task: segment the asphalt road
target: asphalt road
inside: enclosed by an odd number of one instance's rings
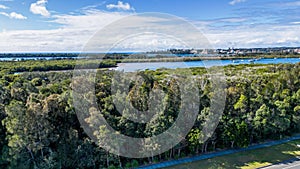
[[[260,168],[261,169],[300,169],[300,158],[296,158],[294,159],[288,160],[274,165],[266,167]]]

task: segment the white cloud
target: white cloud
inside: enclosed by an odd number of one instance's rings
[[[116,24],[108,25],[114,22],[129,15],[128,13],[108,12],[92,9],[88,9],[79,14],[52,15],[53,20],[51,22],[62,25],[58,28],[49,30],[8,30],[0,32],[0,52],[10,52],[14,51],[19,52],[58,51],[74,51],[81,52],[92,37],[94,37],[99,30],[109,31],[107,36],[101,38],[111,42],[119,36],[120,31],[110,32],[112,27]],[[300,46],[300,42],[299,25],[288,25],[284,26],[274,25],[260,25],[236,26],[225,29],[221,27],[212,28],[208,25],[197,26],[208,39],[213,47],[218,48],[226,48],[234,44],[234,47],[263,47],[286,46]],[[121,49],[130,49],[138,51],[139,49],[152,50],[156,48],[160,49],[176,47],[180,48],[180,43],[172,38],[156,35],[141,35],[130,39],[126,39],[115,46]],[[170,31],[176,34],[176,38],[180,39],[185,36],[194,38],[194,32],[187,30],[184,25],[174,23],[173,25],[165,24],[163,18],[159,18],[155,16],[144,18],[142,16],[130,21],[130,23],[127,18],[121,25],[129,26],[122,31],[132,33],[133,25],[138,22],[142,24],[147,21],[144,25],[148,24],[150,28],[157,27],[158,30],[162,28]],[[223,19],[228,22],[236,22],[243,21],[243,19]],[[0,14],[9,17],[13,15],[5,13]],[[106,42],[101,42],[98,46],[105,46]],[[178,27],[182,27],[180,32]]]
[[[248,48],[249,47],[267,47],[290,46],[300,46],[299,40],[300,36],[298,32],[300,26],[296,25],[289,25],[285,26],[273,25],[258,25],[249,27],[245,26],[241,26],[231,30],[215,30],[213,31],[209,30],[203,31],[207,33],[205,35],[210,41],[215,48],[222,48],[233,47],[229,44],[234,44],[236,48],[244,47]]]
[[[85,47],[92,37],[97,37],[95,38],[101,42],[92,44],[98,44],[97,51],[104,50],[112,47],[110,43],[116,40],[123,36],[122,31],[128,34],[133,35],[135,31],[139,30],[143,33],[144,29],[140,30],[138,29],[142,28],[133,26],[138,23],[141,25],[150,25],[151,28],[157,28],[157,30],[164,29],[174,34],[175,27],[179,27],[182,29],[175,34],[180,36],[183,29],[186,29],[186,25],[181,25],[177,23],[174,23],[170,26],[166,25],[162,27],[161,22],[166,22],[165,18],[161,18],[154,16],[143,16],[122,20],[122,23],[116,24],[110,24],[116,21],[129,15],[130,14],[115,12],[107,12],[96,10],[88,10],[81,14],[65,15],[53,15],[52,18],[56,18],[52,22],[62,24],[59,29],[45,30],[14,30],[0,33],[0,51],[5,52],[13,51],[18,52],[45,51],[76,51],[89,50],[90,48]],[[165,37],[163,38],[156,35],[148,35],[142,36],[126,38],[113,49],[119,51],[123,50],[127,51],[131,50],[152,49],[161,49],[175,47],[179,47],[177,41],[169,37]],[[195,37],[190,30],[185,33],[189,33],[189,37]],[[126,26],[120,29],[116,29],[114,27],[120,25]],[[97,36],[98,30],[100,33],[107,32],[102,36]],[[112,32],[112,27],[114,28]]]
[[[4,12],[0,12],[0,16],[1,15],[9,17],[9,14],[8,14]]]
[[[63,29],[70,29],[75,30],[73,29],[88,30],[98,30],[110,23],[111,23],[127,15],[125,15],[125,14],[105,12],[97,10],[90,9],[88,10],[82,12],[84,13],[77,15],[79,14],[70,15],[72,14],[60,15],[54,15],[51,17],[55,19],[49,22],[51,22],[61,24]]]
[[[281,2],[279,5],[283,6],[292,7],[300,6],[300,1],[294,1],[292,2]]]
[[[18,19],[22,20],[27,19],[27,17],[22,15],[23,14],[19,14],[15,12],[8,13],[2,12],[0,12],[0,15],[6,16],[12,19]]]
[[[234,4],[245,2],[247,0],[232,0],[232,1],[228,3],[231,5],[236,5]]]
[[[118,3],[116,4],[109,4],[106,6],[108,10],[109,9],[115,9],[128,11],[129,10],[134,10],[134,8],[129,5],[131,4],[127,3],[123,3],[122,1],[118,1]]]
[[[190,48],[186,45],[182,44],[182,42],[175,38],[163,35],[152,33],[144,33],[146,34],[137,35],[127,39],[125,39],[120,43],[116,44],[113,49],[114,50],[128,51],[130,52],[135,51],[144,52],[161,50],[179,48]]]
[[[295,24],[296,25],[300,24],[300,21],[296,21],[298,22],[291,22],[291,24]]]
[[[8,9],[10,8],[4,5],[1,5],[0,3],[0,9]]]
[[[48,11],[46,7],[46,3],[49,1],[46,0],[39,0],[35,3],[32,3],[30,6],[30,10],[33,14],[37,14],[41,15],[45,17],[49,17],[51,15],[49,11]]]
[[[35,52],[39,51],[43,52],[54,51],[75,51],[80,52],[84,47],[84,46],[93,35],[102,28],[111,23],[127,15],[124,14],[111,13],[93,10],[88,10],[81,14],[67,15],[53,15],[54,20],[50,22],[61,24],[63,25],[59,28],[50,30],[6,30],[5,32],[0,30],[0,52]]]
[[[247,19],[245,18],[223,18],[225,19],[216,20],[216,22],[224,22],[233,23],[237,23],[247,21]]]
[[[19,14],[15,12],[11,12],[10,14],[10,18],[19,19],[27,19],[27,17],[26,17],[21,14]]]

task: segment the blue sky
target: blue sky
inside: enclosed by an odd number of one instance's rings
[[[183,18],[196,26],[208,39],[214,48],[241,47],[263,47],[286,46],[300,46],[300,34],[298,33],[300,29],[300,0],[268,0],[264,1],[258,0],[208,0],[210,1],[182,0],[108,0],[104,1],[98,0],[74,0],[70,1],[60,0],[0,0],[0,52],[52,51],[81,51],[84,46],[93,35],[107,25],[123,17],[133,14],[148,12],[158,12],[171,14]]]

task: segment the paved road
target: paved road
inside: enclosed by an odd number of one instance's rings
[[[138,169],[156,169],[178,165],[207,159],[230,154],[234,154],[234,153],[257,149],[262,148],[273,146],[289,142],[294,140],[298,140],[300,139],[300,135],[296,135],[296,136],[281,140],[268,142],[266,143],[255,145],[250,146],[247,148],[238,149],[228,150],[206,154],[201,155],[188,158],[185,158],[177,160],[173,160],[159,163],[150,165],[144,166],[139,167]],[[296,166],[297,169],[300,169],[300,163],[299,161],[299,166]],[[294,169],[296,168],[292,168],[290,169]],[[271,168],[269,169],[274,169],[272,168]]]
[[[262,169],[300,169],[300,158],[296,158],[294,159],[289,160],[276,164],[271,166],[259,168]]]

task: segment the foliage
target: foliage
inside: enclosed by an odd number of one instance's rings
[[[203,142],[198,140],[203,137],[202,129],[206,119],[211,113],[210,108],[211,96],[218,93],[212,90],[206,70],[202,68],[192,68],[191,70],[198,84],[200,99],[198,116],[192,129],[181,143],[163,154],[145,159],[130,159],[111,154],[102,149],[87,136],[81,127],[74,110],[72,99],[72,71],[23,73],[15,75],[11,72],[29,71],[66,70],[74,67],[74,62],[69,60],[39,61],[5,62],[1,64],[0,83],[0,168],[111,168],[136,167],[140,165],[219,149],[243,147],[270,139],[279,139],[300,132],[300,64],[270,65],[241,65],[224,67],[227,78],[227,85],[226,89],[227,97],[224,113],[215,132],[207,141]],[[109,70],[98,70],[95,88],[96,99],[102,114],[113,128],[123,134],[134,137],[149,137],[165,132],[176,120],[181,107],[180,88],[176,82],[176,78],[169,76],[174,71],[186,72],[186,69],[175,70],[161,69],[160,70],[139,72],[140,81],[134,82],[129,79],[120,79],[117,92],[113,92],[111,88],[116,72]],[[123,103],[128,102],[141,113],[150,113],[154,111],[156,115],[147,123],[139,123],[129,120],[120,114],[131,113],[130,109],[123,109],[121,113],[114,104],[114,100]],[[92,125],[97,119],[96,107],[91,107],[89,112],[85,112],[87,125]],[[152,111],[148,103],[149,99],[162,100],[154,104],[163,104],[165,109],[160,109],[158,105]],[[105,128],[98,127],[94,137],[105,138]],[[130,86],[127,93],[122,92],[122,82],[129,81]],[[153,90],[162,90],[164,95],[153,96],[149,93]],[[82,63],[83,65],[92,63]]]

